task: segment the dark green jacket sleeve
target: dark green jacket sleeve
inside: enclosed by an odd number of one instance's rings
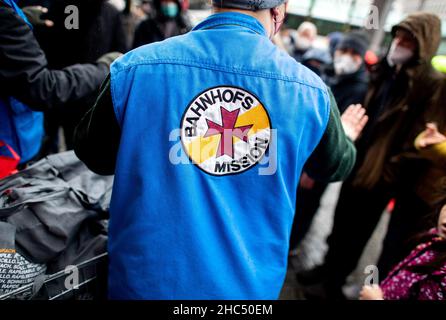
[[[316,180],[327,182],[343,181],[349,176],[355,164],[356,158],[356,149],[352,141],[346,135],[343,128],[338,107],[330,90],[330,114],[328,124],[324,134],[319,144],[306,163],[304,170],[309,176]]]
[[[110,85],[110,77],[109,75],[102,85],[100,93],[95,105],[91,108],[78,125],[75,132],[74,141],[74,147],[76,155],[86,164],[89,169],[98,174],[103,175],[113,175],[115,171],[116,160],[120,142],[121,130],[115,115],[112,100]]]

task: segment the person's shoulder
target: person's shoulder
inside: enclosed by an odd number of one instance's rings
[[[180,50],[183,35],[170,38],[162,41],[156,42],[141,46],[132,50],[115,61],[112,65],[112,71],[116,72],[124,69],[135,68],[146,65],[171,61],[174,61],[177,57]]]
[[[325,92],[327,91],[327,86],[321,78],[315,73],[308,68],[303,65],[290,55],[282,49],[275,46],[274,50],[275,52],[273,60],[279,73],[283,76],[287,78],[291,81],[304,86]]]

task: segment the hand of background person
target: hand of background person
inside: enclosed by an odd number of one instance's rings
[[[342,114],[341,119],[344,130],[346,134],[352,141],[356,141],[362,132],[369,119],[366,114],[366,110],[359,104],[355,104],[357,105],[352,105],[348,107],[344,113]]]
[[[53,21],[45,19],[42,19],[43,14],[47,13],[48,9],[41,6],[27,6],[29,7],[24,7],[22,10],[28,19],[30,23],[34,26],[40,26],[53,27],[54,25]]]
[[[377,285],[374,285],[370,286],[365,286],[363,287],[361,292],[360,293],[360,300],[384,300],[384,294],[381,288]]]
[[[111,64],[117,59],[124,54],[120,53],[121,52],[110,52],[100,57],[100,58],[95,62],[99,64],[101,63],[107,65],[110,69]]]
[[[437,144],[441,143],[446,142],[446,136],[440,133],[436,124],[434,123],[428,123],[426,126],[426,130],[421,133],[416,140],[415,145],[417,149],[427,148],[428,147]]]

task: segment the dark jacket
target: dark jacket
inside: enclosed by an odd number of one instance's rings
[[[347,75],[335,76],[329,80],[329,84],[330,88],[331,88],[341,113],[342,114],[350,105],[355,104],[363,104],[367,93],[368,87],[368,76],[364,65],[360,70],[353,74]]]
[[[372,70],[371,83],[365,103],[370,119],[361,139],[357,142],[358,150],[358,165],[359,169],[354,180],[355,185],[365,188],[371,188],[381,181],[392,184],[415,185],[420,172],[417,163],[410,160],[418,153],[414,147],[414,141],[417,135],[423,131],[427,122],[435,121],[438,116],[432,110],[438,99],[444,76],[432,68],[431,61],[439,46],[441,38],[441,21],[436,15],[425,13],[417,13],[410,16],[392,29],[394,34],[400,27],[412,33],[418,42],[419,48],[416,58],[398,73],[390,67],[385,59]]]
[[[55,26],[51,28],[44,28],[36,29],[37,38],[46,55],[51,68],[61,68],[78,63],[93,63],[103,55],[109,52],[118,52],[125,53],[127,49],[127,41],[121,14],[114,6],[104,0],[59,0],[53,2],[49,8],[48,19],[54,21]],[[49,144],[44,145],[43,153],[50,153],[56,151],[52,142],[57,139],[60,125],[64,128],[65,140],[68,149],[72,149],[72,137],[76,125],[94,102],[97,95],[97,91],[79,100],[66,104],[63,109],[53,110],[45,114],[47,135],[54,138],[48,139]],[[63,12],[68,5],[76,5],[79,10],[79,30],[69,30],[65,28],[64,21],[67,15]]]
[[[123,26],[122,15],[114,6],[104,0],[91,0],[87,1],[79,0],[59,0],[52,2],[48,13],[47,18],[55,22],[55,26],[51,28],[36,28],[36,36],[41,46],[47,57],[50,68],[63,68],[70,65],[78,63],[90,63],[94,62],[103,55],[110,52],[119,52],[124,53],[128,50],[125,31]],[[66,29],[64,24],[67,16],[64,9],[69,5],[74,5],[78,7],[79,11],[79,29]]]
[[[140,46],[164,40],[168,38],[186,33],[192,29],[188,18],[182,10],[182,7],[178,1],[176,1],[179,8],[179,13],[174,19],[169,19],[161,14],[161,6],[160,1],[154,1],[153,5],[155,13],[155,17],[149,17],[140,23],[136,29],[134,37],[133,48],[136,48]]]
[[[446,201],[446,142],[418,150],[414,153],[405,156],[413,158],[419,164],[417,170],[419,174],[415,184],[416,186],[416,194],[433,208]],[[437,124],[441,133],[446,135],[446,81],[445,79],[443,87],[438,96],[436,105],[432,106],[429,111],[424,117],[428,120],[435,121]]]
[[[108,72],[108,67],[104,64],[95,64],[75,65],[59,70],[49,70],[47,60],[36,39],[31,29],[11,8],[0,1],[0,96],[12,96],[26,104],[34,110],[45,110],[53,106],[62,104],[68,101],[79,99],[94,91],[98,88]]]

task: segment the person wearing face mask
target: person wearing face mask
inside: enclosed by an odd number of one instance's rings
[[[179,0],[154,0],[152,4],[153,10],[152,14],[139,24],[139,25],[136,29],[134,37],[133,48],[159,41],[175,36],[187,33],[191,28],[190,22],[186,12],[183,9],[182,2]]]
[[[337,45],[333,53],[334,61],[334,75],[328,76],[326,70],[331,68],[327,67],[323,70],[319,69],[326,83],[330,86],[338,106],[341,114],[345,112],[350,105],[363,104],[368,88],[368,77],[365,66],[364,58],[368,48],[368,38],[361,32],[356,31],[344,35]],[[291,238],[290,245],[291,253],[295,251],[310,229],[313,219],[319,208],[321,199],[327,187],[327,183],[314,181],[304,172],[299,188],[297,192],[298,196],[296,207],[296,216]],[[304,56],[306,56],[316,49],[312,49]],[[303,64],[306,65],[304,58]]]
[[[369,44],[367,36],[361,32],[354,31],[345,35],[337,46],[334,54],[333,63],[334,75],[327,80],[328,84],[332,90],[338,105],[342,114],[347,107],[353,104],[363,104],[367,93],[369,81],[364,60]]]
[[[298,274],[298,280],[307,287],[307,297],[335,299],[343,299],[342,288],[348,275],[354,270],[363,251],[390,200],[395,198],[395,205],[387,232],[378,264],[380,276],[385,277],[393,266],[407,255],[411,248],[407,246],[407,240],[424,229],[424,218],[431,213],[434,205],[430,199],[422,196],[419,190],[419,183],[428,172],[431,164],[424,159],[413,143],[416,137],[426,126],[427,122],[436,122],[441,133],[445,131],[444,97],[441,93],[444,85],[444,75],[432,68],[431,61],[439,47],[441,39],[441,20],[434,14],[420,12],[411,15],[392,29],[393,39],[387,54],[371,71],[371,80],[364,104],[370,120],[356,144],[358,151],[357,163],[351,176],[343,185],[335,213],[333,230],[328,240],[329,249],[325,257],[324,263],[314,269]]]
[[[296,199],[295,193],[304,162],[311,177],[325,181],[340,181],[348,175],[355,162],[355,148],[351,140],[359,135],[365,123],[364,110],[355,106],[341,119],[334,98],[322,80],[272,43],[272,39],[278,32],[284,20],[287,6],[286,0],[213,0],[213,14],[198,25],[190,33],[140,47],[128,53],[115,63],[96,103],[77,127],[75,152],[91,170],[101,174],[115,174],[110,213],[109,236],[109,298],[118,299],[278,299],[287,271],[288,246]],[[271,156],[270,168],[258,162],[267,154]]]
[[[293,44],[293,48],[290,54],[297,60],[295,61],[301,62],[305,53],[313,47],[313,44],[317,37],[318,33],[316,25],[308,21],[305,21],[299,26],[295,35],[291,35],[291,43]]]

